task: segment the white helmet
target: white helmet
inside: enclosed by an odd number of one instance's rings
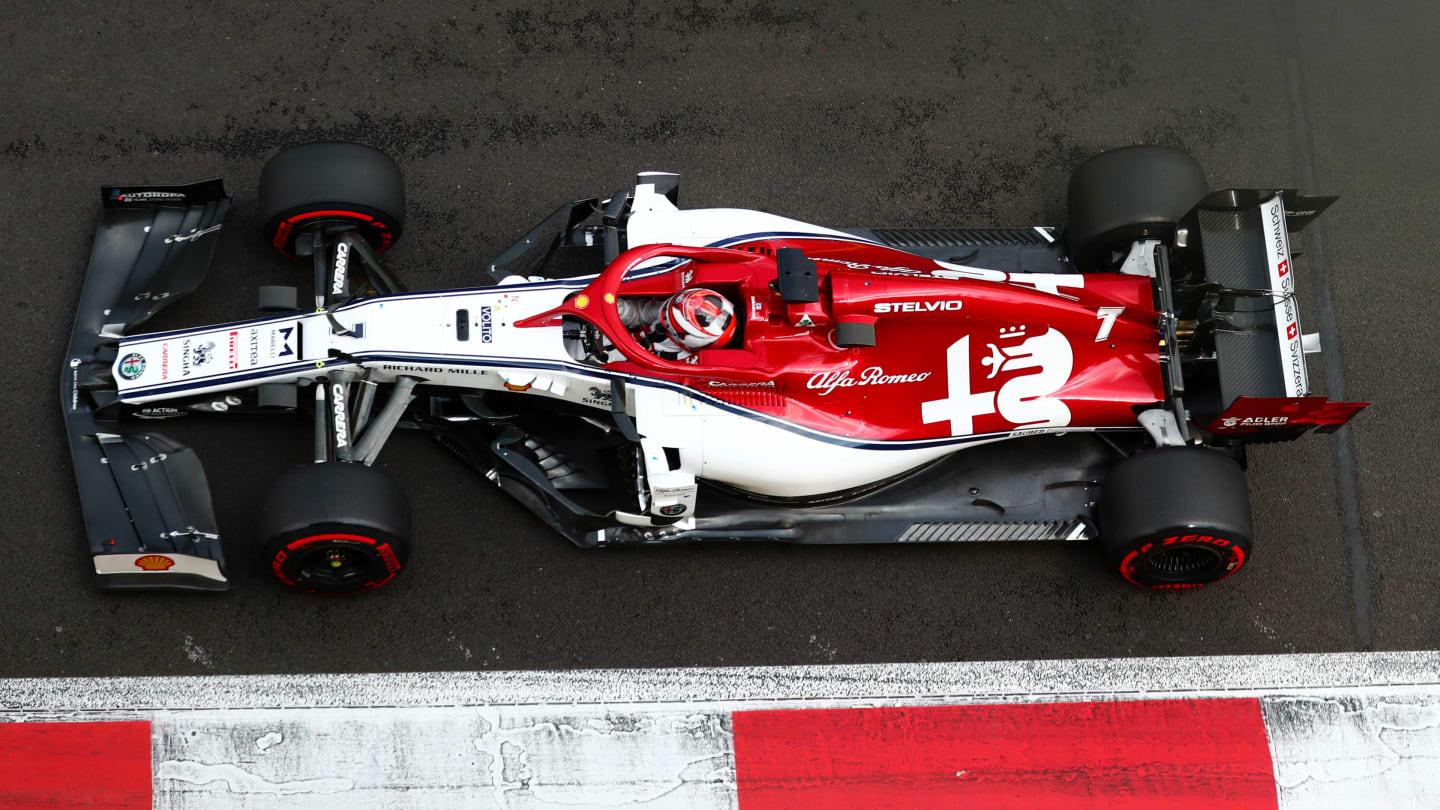
[[[730,340],[736,330],[737,322],[734,307],[726,297],[710,289],[697,287],[680,291],[666,300],[661,308],[660,321],[665,332],[675,343],[689,350],[694,351],[714,346],[722,346]]]

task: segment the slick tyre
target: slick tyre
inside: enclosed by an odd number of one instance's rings
[[[1068,220],[1066,238],[1071,258],[1081,272],[1107,271],[1123,258],[1133,242],[1140,239],[1169,239],[1174,233],[1177,221],[1209,192],[1203,169],[1188,153],[1167,147],[1138,145],[1119,148],[1096,155],[1075,169],[1069,182],[1067,198]]]
[[[1108,560],[1122,578],[1138,586],[1156,589],[1197,588],[1231,576],[1250,560],[1253,541],[1248,496],[1241,467],[1227,454],[1201,447],[1166,447],[1140,453],[1114,464],[1103,482],[1099,510],[1101,542]]]
[[[411,511],[404,493],[383,473],[359,463],[332,462],[299,466],[278,477],[262,505],[257,524],[265,562],[272,574],[286,585],[307,592],[337,594],[365,592],[387,584],[404,569],[410,555]]]
[[[384,153],[362,144],[338,142],[309,143],[280,152],[266,163],[260,176],[258,209],[266,241],[287,256],[296,256],[296,238],[314,229],[340,226],[358,230],[377,251],[385,251],[397,241],[403,228],[405,201],[403,178],[398,164]]]

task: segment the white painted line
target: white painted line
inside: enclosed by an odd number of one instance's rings
[[[836,700],[981,702],[1002,700],[1089,699],[1110,697],[1291,695],[1357,687],[1440,687],[1440,651],[1296,655],[1196,657],[864,665],[634,670],[514,671],[142,678],[0,679],[0,712],[183,710],[238,707],[273,708],[596,704],[621,705],[661,702],[745,704]]]

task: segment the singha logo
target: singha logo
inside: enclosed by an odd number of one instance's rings
[[[190,358],[192,366],[197,367],[207,364],[211,360],[213,350],[216,344],[212,341],[208,341],[203,344],[197,344],[191,348],[191,354]]]

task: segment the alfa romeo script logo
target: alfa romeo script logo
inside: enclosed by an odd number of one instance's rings
[[[122,359],[119,368],[119,372],[122,378],[126,380],[134,380],[140,377],[144,372],[146,365],[146,361],[143,355],[139,353],[130,353]]]

